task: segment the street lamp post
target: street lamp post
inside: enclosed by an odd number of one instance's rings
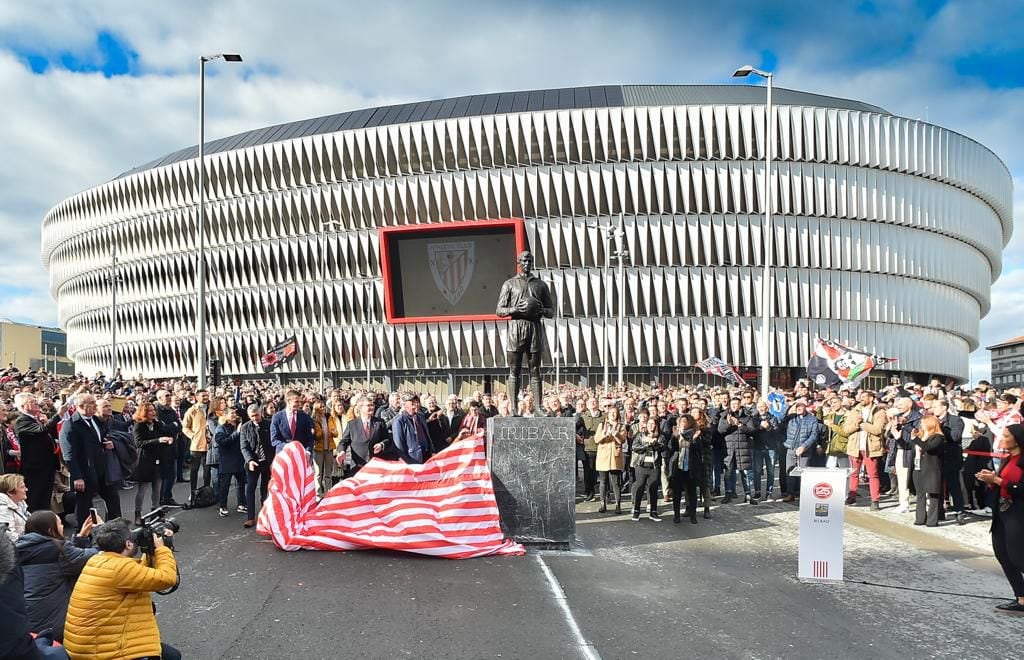
[[[613,256],[618,259],[619,299],[619,311],[617,319],[617,359],[619,383],[624,379],[622,337],[625,312],[625,299],[623,290],[624,278],[624,259],[628,256],[628,252],[623,249],[624,241],[623,214],[619,213],[619,227],[589,224],[588,227],[596,229],[602,233],[602,238],[605,242],[604,291],[602,298],[606,318],[610,318],[612,311],[609,295],[611,288],[611,268],[610,261]],[[603,367],[603,385],[606,397],[609,387],[609,379],[608,340],[606,335],[601,347],[601,351]],[[613,240],[617,245],[613,254]]]
[[[617,250],[616,255],[618,262],[618,290],[619,302],[617,336],[617,351],[618,381],[620,388],[624,381],[624,362],[626,354],[624,339],[625,307],[626,307],[624,263],[629,254],[625,249],[625,233],[623,216],[620,212],[619,219],[619,225],[617,235]]]
[[[554,344],[552,352],[552,356],[554,367],[555,391],[557,393],[560,382],[561,346],[559,335],[559,329],[561,317],[561,296],[555,293],[558,286],[553,274],[550,283],[550,290],[552,294],[554,310]]]
[[[328,277],[328,257],[327,234],[328,228],[343,227],[341,221],[324,219],[321,224],[320,248],[321,256],[321,280],[323,288],[320,309],[321,318],[319,336],[319,374],[318,387],[322,393],[325,389],[326,333],[327,317]]]
[[[373,344],[373,331],[374,325],[369,317],[372,312],[373,296],[375,292],[373,280],[368,278],[364,283],[366,287],[368,338],[366,360],[366,364],[367,396],[371,390],[371,375]]]
[[[112,249],[111,273],[110,277],[111,291],[110,325],[111,323],[111,369],[110,376],[112,380],[117,372],[117,325],[116,312],[118,283],[119,281],[117,267],[117,241],[115,238]]]
[[[772,225],[772,207],[774,199],[771,188],[772,180],[771,176],[772,154],[774,147],[774,123],[772,119],[772,93],[773,73],[760,70],[746,64],[734,72],[732,77],[746,77],[752,75],[760,76],[766,80],[766,99],[765,110],[766,132],[764,200],[764,255],[762,285],[762,338],[760,350],[761,354],[761,400],[767,400],[770,384],[770,350],[771,346],[770,329],[770,310],[773,286],[772,277],[773,232]]]
[[[229,62],[241,62],[242,58],[239,54],[227,53],[199,56],[200,80],[200,130],[198,150],[198,235],[197,299],[196,304],[198,345],[197,356],[197,376],[199,389],[205,389],[207,384],[206,367],[206,335],[205,302],[206,285],[205,242],[205,166],[204,162],[205,132],[205,70],[207,62],[219,59]]]

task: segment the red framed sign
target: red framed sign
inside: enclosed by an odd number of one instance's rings
[[[379,228],[379,242],[381,251],[385,314],[389,323],[457,322],[462,321],[499,320],[494,312],[501,285],[516,273],[516,260],[518,253],[526,249],[525,225],[522,219],[491,219]]]

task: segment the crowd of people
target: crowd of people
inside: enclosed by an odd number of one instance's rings
[[[983,381],[976,389],[948,388],[936,378],[927,385],[895,382],[881,389],[814,389],[804,380],[763,400],[754,389],[741,385],[592,389],[563,384],[539,403],[527,391],[516,397],[475,391],[465,402],[453,393],[440,402],[430,394],[329,389],[322,394],[311,384],[252,381],[201,390],[189,379],[55,377],[42,371],[23,374],[11,367],[0,373],[0,445],[4,473],[0,480],[0,526],[20,559],[28,626],[74,645],[96,643],[74,638],[67,629],[82,575],[107,552],[130,558],[122,536],[141,521],[146,508],[215,506],[221,518],[242,513],[244,527],[253,527],[268,487],[273,457],[287,442],[301,442],[313,466],[318,496],[377,457],[421,464],[455,440],[486,428],[486,419],[496,416],[556,416],[576,419],[579,499],[599,502],[598,513],[621,513],[627,499],[632,520],[639,520],[646,501],[646,519],[660,522],[659,503],[671,506],[673,522],[711,520],[711,506],[799,500],[801,468],[819,466],[850,468],[846,505],[857,506],[866,494],[869,510],[877,511],[886,497],[919,525],[936,526],[947,517],[962,525],[970,514],[993,517],[993,546],[1017,597],[1001,611],[1024,612],[1024,569],[1019,441],[1023,440],[1020,391],[999,392]],[[145,580],[164,584],[170,551],[150,555]],[[122,518],[121,490],[134,489],[132,515]],[[176,501],[174,485],[187,484],[188,496]],[[49,569],[59,550],[61,574]],[[98,499],[109,523],[99,524]],[[235,509],[228,507],[234,483]]]

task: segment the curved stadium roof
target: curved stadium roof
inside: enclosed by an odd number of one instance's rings
[[[339,131],[411,122],[526,111],[541,111],[606,107],[665,105],[731,105],[764,104],[766,87],[746,85],[612,85],[483,94],[368,108],[275,125],[230,136],[206,143],[206,155],[296,138]],[[862,102],[775,87],[773,91],[773,104],[811,106],[890,114],[882,108]],[[122,173],[116,179],[143,171],[198,157],[198,144],[171,153]]]

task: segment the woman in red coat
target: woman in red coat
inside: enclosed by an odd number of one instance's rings
[[[1021,451],[1021,446],[1024,441],[1024,424],[1014,424],[1004,428],[998,440],[1001,449],[1010,455],[1002,462],[998,471],[982,470],[975,475],[977,479],[998,490],[998,504],[993,510],[993,519],[991,531],[994,554],[1001,566],[1014,592],[1015,599],[995,607],[998,612],[1015,615],[1024,615],[1024,455]]]

